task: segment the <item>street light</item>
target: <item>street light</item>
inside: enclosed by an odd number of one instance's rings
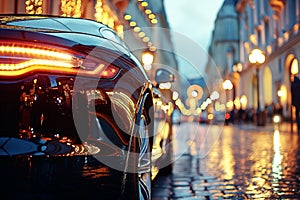
[[[226,92],[226,106],[229,107],[229,99],[230,101],[229,96],[229,91],[233,89],[233,85],[231,81],[227,79],[227,81],[226,79],[223,83],[223,88]]]
[[[154,56],[152,52],[148,51],[144,51],[142,54],[142,61],[144,65],[145,70],[149,71],[151,69],[154,58]]]
[[[260,110],[259,92],[259,69],[260,65],[264,63],[266,58],[262,50],[255,48],[250,53],[248,58],[250,63],[254,65],[255,65],[256,69],[257,88],[257,124],[258,126],[262,126],[265,125],[264,121],[264,117],[262,112]]]
[[[233,85],[231,81],[229,80],[225,80],[223,83],[223,88],[226,90],[231,90],[233,87]]]
[[[237,72],[240,73],[242,71],[243,67],[241,63],[236,63],[238,64],[233,65],[233,72]]]
[[[241,106],[244,111],[247,107],[248,100],[246,95],[242,95],[240,99]]]
[[[173,91],[172,95],[172,99],[175,101],[179,98],[179,93],[177,91]]]
[[[230,115],[231,114],[227,113],[227,108],[231,107],[229,99],[229,92],[233,87],[233,85],[231,81],[227,79],[227,81],[226,79],[223,83],[223,88],[226,92],[226,106],[225,110],[226,108],[225,120],[225,124],[227,125],[231,117],[232,120],[234,120],[233,116],[230,117]],[[229,108],[228,111],[230,111]]]

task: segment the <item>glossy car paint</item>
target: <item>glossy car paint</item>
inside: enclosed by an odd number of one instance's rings
[[[101,200],[105,197],[109,199],[128,198],[133,199],[137,198],[144,199],[150,198],[149,176],[151,152],[153,141],[154,118],[153,107],[153,96],[152,86],[140,64],[114,32],[102,24],[89,20],[68,18],[36,16],[7,16],[0,17],[0,63],[15,63],[15,57],[20,60],[24,59],[16,53],[8,55],[1,47],[5,45],[52,49],[72,55],[77,65],[72,68],[53,67],[49,64],[32,66],[16,70],[0,70],[0,108],[1,112],[0,127],[0,171],[2,179],[7,183],[3,189],[3,195],[9,198],[18,198],[22,197],[35,198],[93,198],[101,195]],[[106,78],[103,69],[112,66],[117,72],[112,77]],[[131,159],[131,152],[136,153]],[[142,176],[135,176],[136,172]],[[157,165],[153,161],[152,166]]]

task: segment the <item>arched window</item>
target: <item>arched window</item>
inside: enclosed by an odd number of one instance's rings
[[[272,84],[273,86],[272,79],[272,75],[271,71],[269,67],[265,67],[264,70],[264,100],[266,105],[270,105],[271,104],[273,100],[272,95],[273,94],[272,87],[273,89]]]

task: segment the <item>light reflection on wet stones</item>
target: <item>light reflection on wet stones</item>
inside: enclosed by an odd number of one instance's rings
[[[266,132],[262,127],[258,133],[255,126],[248,125],[246,130],[242,126],[238,128],[231,126],[225,127],[226,131],[222,135],[219,141],[207,157],[199,161],[197,155],[183,154],[174,164],[173,175],[166,176],[170,181],[170,191],[168,199],[229,199],[300,199],[300,161],[300,138],[296,133],[284,132],[280,132],[280,146],[276,146],[274,142],[275,137],[270,126],[266,127]],[[283,129],[289,130],[284,127],[289,125],[283,124]],[[179,141],[184,143],[184,140]]]

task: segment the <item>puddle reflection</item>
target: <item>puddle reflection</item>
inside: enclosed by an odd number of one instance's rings
[[[211,126],[205,126],[195,127],[195,124],[190,124],[182,128],[176,128],[174,148],[176,155],[181,155],[182,151],[196,157],[201,158],[200,165],[201,173],[207,176],[214,176],[221,180],[232,180],[240,189],[244,191],[252,197],[268,198],[290,194],[299,190],[300,186],[299,180],[300,170],[299,172],[300,164],[297,160],[300,158],[299,143],[299,136],[295,133],[290,133],[284,125],[281,129],[269,130],[252,128],[254,129],[241,129],[231,126],[226,126],[222,127],[222,134],[218,138],[216,133],[217,129]],[[214,142],[211,140],[218,140]]]

